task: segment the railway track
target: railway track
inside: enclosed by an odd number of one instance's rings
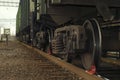
[[[82,69],[71,64],[67,63],[64,61],[56,57],[50,55],[43,52],[38,49],[32,47],[23,43],[19,42],[9,42],[8,46],[6,43],[2,42],[0,44],[0,75],[1,73],[0,79],[5,80],[9,80],[10,77],[10,79],[11,80],[24,80],[26,79],[37,80],[41,79],[39,80],[119,80],[120,78],[120,68],[118,64],[117,64],[113,61],[116,64],[109,64],[112,62],[108,62],[108,58],[107,61],[106,63],[104,58],[103,62],[100,66],[99,70],[98,70],[96,75],[91,75],[86,73],[85,70]],[[23,77],[22,79],[18,76],[22,76]],[[11,76],[15,75],[16,76],[12,77]],[[3,76],[5,77],[1,77],[1,76],[5,75]],[[6,78],[5,76],[6,74]]]
[[[119,80],[120,78],[120,68],[114,68],[102,67],[102,69],[98,70],[98,72],[101,76],[105,76],[103,78],[106,80]]]
[[[74,63],[73,61],[73,65],[70,64],[65,62],[64,61],[60,59],[45,53],[37,49],[32,47],[25,44],[22,44],[25,46],[29,48],[29,49],[33,49],[34,50],[41,55],[45,57],[51,61],[55,63],[60,66],[66,70],[67,70],[71,73],[72,71],[72,73],[77,75],[77,77],[78,75],[80,80],[85,80],[83,79],[88,80],[95,80],[93,79],[97,80],[101,79],[102,80],[119,80],[120,78],[120,68],[118,64],[119,64],[117,61],[115,64],[115,61],[113,66],[113,62],[106,62],[106,61],[102,59],[104,61],[102,61],[100,66],[96,74],[97,75],[90,75],[85,72],[85,70],[81,69],[79,65],[74,64]],[[75,62],[79,63],[78,59],[76,62],[75,60]],[[79,67],[77,67],[73,66],[75,65]],[[75,80],[75,79],[76,78],[72,79]]]
[[[98,71],[97,70],[98,74],[101,74],[99,75],[104,76],[105,79],[110,80],[119,80],[120,78],[120,67],[119,60],[116,60],[108,58],[102,58],[101,64]]]
[[[7,43],[1,42],[0,45],[0,78],[2,80],[102,80],[102,79],[94,75],[87,74],[85,71],[72,65],[72,64],[67,63],[61,60],[60,59],[53,56],[47,54],[39,50],[29,46],[22,43],[22,46],[20,42],[16,42],[16,41],[14,42],[8,42],[8,45],[5,44]]]
[[[55,57],[45,53],[46,52],[40,51],[40,50],[30,46],[22,43],[22,45],[23,45],[32,50],[33,50],[39,54],[46,58],[50,61],[57,65],[66,71],[68,71],[68,74],[72,74],[70,73],[74,74],[70,76],[72,77],[73,76],[73,78],[71,79],[65,78],[68,80],[103,80],[103,79],[97,76],[93,75],[91,75],[85,72],[86,71],[82,69],[71,64],[64,61],[59,58]],[[56,74],[59,74],[59,73],[57,73],[54,75],[54,73],[52,73],[54,76],[55,77]],[[57,76],[55,80],[59,80],[58,78],[60,77],[57,78]],[[64,75],[65,76],[68,77],[68,75]],[[60,75],[62,74],[63,76],[63,74],[61,72]],[[60,79],[60,80],[64,80],[65,79]],[[60,71],[57,69],[56,67],[57,71]],[[74,77],[75,75],[78,77]],[[50,70],[49,68],[48,70]]]

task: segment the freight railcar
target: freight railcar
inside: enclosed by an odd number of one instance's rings
[[[21,16],[21,10],[20,12],[21,8],[20,10],[21,7],[19,5],[18,11],[16,17],[16,36],[18,36],[20,31],[20,25],[21,21],[20,23],[21,18],[20,14]]]
[[[106,53],[108,51],[116,51],[120,52],[120,20],[119,22],[120,16],[120,1],[118,0],[90,0],[41,0],[20,0],[19,10],[18,11],[18,15],[20,15],[19,21],[17,21],[17,26],[19,26],[18,30],[17,31],[17,35],[18,39],[29,44],[29,43],[38,48],[44,51],[49,51],[49,53],[57,55],[63,59],[70,62],[74,59],[75,56],[80,56],[81,61],[82,65],[85,69],[89,70],[93,65],[98,66],[102,53]]]

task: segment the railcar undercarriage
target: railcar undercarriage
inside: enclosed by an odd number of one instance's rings
[[[64,60],[70,62],[74,59],[75,56],[80,56],[81,63],[84,68],[85,69],[90,70],[92,66],[99,67],[100,60],[101,56],[106,56],[107,51],[117,51],[120,55],[120,22],[119,20],[120,16],[118,15],[120,12],[118,3],[114,3],[114,1],[107,2],[109,1],[105,0],[105,4],[103,0],[99,1],[99,0],[94,1],[72,0],[49,0],[51,1],[47,0],[46,1],[42,0],[41,1],[35,0],[31,0],[34,4],[34,11],[30,13],[32,13],[30,27],[19,32],[18,36],[20,39],[22,41],[31,43],[34,46],[42,50],[51,53],[49,54],[54,54],[58,56]],[[108,3],[110,4],[106,4],[106,2]]]

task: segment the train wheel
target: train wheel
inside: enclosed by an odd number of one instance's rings
[[[61,59],[67,62],[71,63],[72,62],[72,58],[70,57],[69,53],[65,53],[67,54],[63,54],[61,57]]]
[[[51,55],[52,53],[51,49],[48,47],[47,52],[47,53]]]
[[[91,62],[92,58],[92,55],[89,53],[84,53],[81,57],[82,64],[84,68],[88,70],[89,69],[90,69],[91,64],[92,66],[92,60]]]
[[[35,48],[37,46],[37,42],[36,38],[34,39],[33,40],[32,44]]]
[[[49,46],[48,44],[45,51],[46,52],[51,55],[52,54],[52,50],[49,42]]]
[[[68,53],[62,55],[62,59],[65,61],[68,61]]]
[[[100,61],[101,51],[101,34],[100,27],[98,23],[95,19],[90,19],[92,20],[86,20],[83,25],[85,29],[87,40],[86,41],[86,46],[85,44],[86,48],[85,54],[84,52],[81,57],[81,61],[83,66],[86,70],[90,70],[93,65],[95,65],[95,67],[98,67]]]

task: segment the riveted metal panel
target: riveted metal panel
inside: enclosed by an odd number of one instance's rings
[[[30,0],[30,12],[33,12],[34,10],[34,4],[33,0]]]
[[[96,6],[96,3],[103,2],[107,4],[105,5],[108,5],[110,7],[120,7],[120,0],[62,0],[60,4],[66,4],[77,5],[90,6]]]
[[[29,4],[29,0],[21,0],[20,4],[21,6],[21,29],[23,29],[27,27],[28,25],[29,27],[29,13],[30,9]]]
[[[18,11],[16,17],[16,32],[17,34],[20,30],[21,20],[21,6],[19,5]]]
[[[51,3],[55,4],[56,3],[61,3],[61,0],[51,0]]]

